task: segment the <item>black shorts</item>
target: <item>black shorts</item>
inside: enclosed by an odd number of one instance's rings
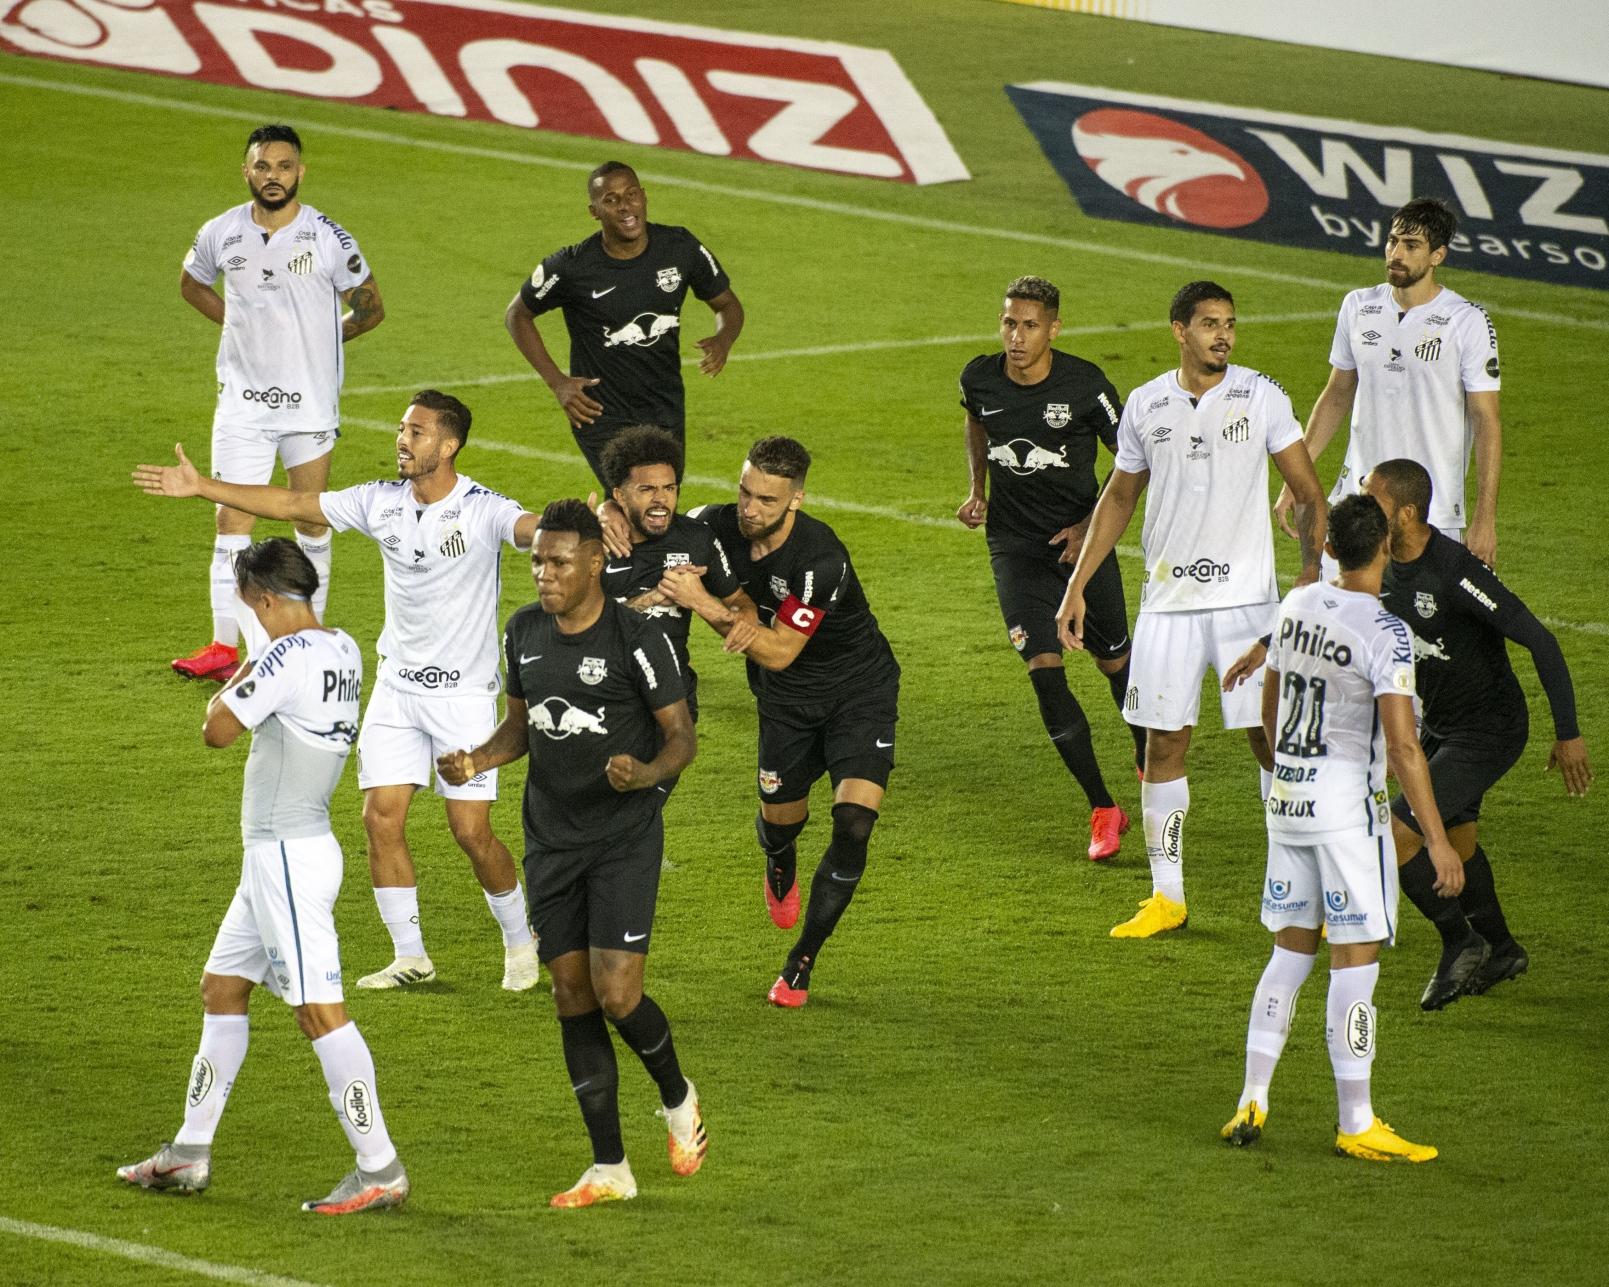
[[[848,778],[863,779],[885,788],[894,765],[895,724],[898,718],[898,676],[883,683],[860,689],[829,702],[797,705],[778,710],[762,706],[759,713],[758,788],[761,803],[782,804],[804,799],[823,773],[829,773],[834,787]]]
[[[609,419],[578,427],[571,425],[572,435],[597,480],[607,489],[602,466],[603,452],[610,442],[624,429],[647,421]],[[674,426],[655,423],[653,427],[661,428],[672,435],[680,445],[684,443],[684,426],[679,424]]]
[[[1046,653],[1059,655],[1064,651],[1056,630],[1056,618],[1073,566],[1058,562],[1058,547],[1047,546],[1043,554],[1011,549],[991,549],[990,558],[998,598],[1010,643],[1025,660]],[[1131,645],[1121,573],[1114,551],[1099,565],[1086,587],[1085,643],[1088,651],[1098,659],[1116,659],[1128,654]]]
[[[1520,725],[1510,739],[1473,741],[1440,738],[1427,733],[1422,740],[1436,802],[1446,829],[1478,820],[1483,796],[1518,761],[1527,740],[1528,725]],[[1393,814],[1416,833],[1423,832],[1405,797],[1399,793],[1392,803]]]
[[[528,913],[532,931],[537,935],[539,957],[543,962],[590,947],[647,954],[649,947],[664,849],[662,813],[656,809],[651,823],[636,834],[582,848],[557,850],[528,845],[523,863]]]

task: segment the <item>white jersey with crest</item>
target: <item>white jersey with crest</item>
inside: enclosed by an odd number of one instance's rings
[[[1185,390],[1172,370],[1135,389],[1126,402],[1118,430],[1117,468],[1129,473],[1150,472],[1141,540],[1146,568],[1140,612],[1179,612],[1275,603],[1278,597],[1268,505],[1268,457],[1302,438],[1288,395],[1274,379],[1254,370],[1230,364],[1219,384],[1196,400]]]
[[[385,623],[377,645],[382,661],[378,677],[404,691],[424,695],[498,693],[500,650],[498,615],[502,545],[513,545],[515,526],[525,511],[521,505],[460,475],[452,491],[441,500],[422,506],[408,481],[377,481],[319,495],[319,503],[328,524],[337,531],[355,529],[380,544],[385,575]]]
[[[1466,528],[1465,489],[1473,431],[1467,412],[1466,394],[1500,390],[1498,345],[1495,329],[1485,309],[1444,286],[1431,301],[1402,313],[1388,283],[1348,293],[1340,309],[1330,357],[1332,367],[1357,371],[1358,379],[1344,464],[1332,493],[1332,501],[1359,491],[1366,473],[1385,459],[1410,458],[1422,464],[1431,474],[1433,494],[1428,523],[1442,529]]]
[[[345,370],[341,328],[342,294],[365,281],[370,271],[353,236],[306,203],[291,223],[269,235],[253,221],[249,201],[211,220],[202,227],[182,265],[192,278],[209,287],[222,275],[225,315],[216,363],[218,395],[214,424],[282,433],[318,433],[338,428],[339,393]]]
[[[1280,689],[1274,741],[1275,775],[1265,807],[1269,838],[1289,844],[1327,844],[1345,835],[1389,835],[1390,817],[1385,782],[1385,739],[1376,704],[1377,697],[1391,693],[1412,699],[1415,682],[1412,642],[1408,627],[1372,595],[1321,582],[1294,589],[1282,602],[1267,667],[1278,672]]]
[[[357,734],[363,671],[361,650],[346,632],[336,629],[311,628],[275,639],[255,662],[249,676],[224,691],[219,699],[253,735],[246,768],[242,802],[242,835],[245,844],[322,836],[330,833],[329,802]]]

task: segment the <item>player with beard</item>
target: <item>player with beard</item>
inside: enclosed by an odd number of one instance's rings
[[[696,737],[674,648],[658,625],[605,596],[600,583],[604,552],[598,520],[580,500],[563,500],[545,508],[532,550],[532,572],[540,600],[515,611],[506,626],[504,648],[509,684],[507,714],[490,739],[473,749],[442,755],[438,769],[453,783],[530,755],[522,813],[530,916],[550,970],[566,1065],[593,1146],[593,1162],[574,1186],[550,1199],[553,1207],[572,1208],[636,1197],[636,1185],[623,1145],[618,1107],[618,1069],[606,1017],[658,1085],[672,1170],[685,1177],[699,1170],[708,1147],[697,1092],[680,1070],[668,1019],[642,988],[664,848],[663,790],[696,756]]]
[[[327,485],[333,446],[339,435],[339,395],[344,373],[344,343],[377,327],[385,316],[376,281],[354,238],[334,221],[299,200],[299,186],[305,174],[300,137],[287,125],[263,125],[249,134],[242,171],[252,198],[203,225],[181,267],[180,294],[185,302],[222,330],[216,362],[218,392],[212,430],[211,474],[222,481],[252,485],[268,483],[278,458],[294,491],[317,493]],[[238,666],[240,633],[252,620],[235,595],[232,557],[249,544],[254,516],[220,504],[210,574],[213,642],[170,664],[184,678],[224,679]],[[330,533],[322,522],[297,520],[295,536],[320,576],[312,611],[322,619],[332,567]],[[223,277],[222,297],[213,287]]]
[[[648,222],[646,196],[633,169],[614,160],[597,167],[588,177],[588,212],[601,225],[597,234],[544,258],[505,309],[505,326],[518,349],[552,391],[590,468],[607,488],[600,454],[611,439],[629,425],[652,424],[669,431],[679,444],[685,442],[685,406],[679,343],[682,305],[689,289],[716,314],[716,333],[695,342],[703,355],[698,370],[712,378],[721,372],[744,324],[744,312],[726,274],[710,251],[686,228]],[[550,310],[561,309],[570,340],[570,373],[561,370],[551,356],[534,320]]]
[[[833,786],[832,838],[815,872],[802,931],[767,997],[774,1005],[791,1008],[804,1006],[820,951],[852,900],[866,866],[868,846],[893,766],[900,668],[867,603],[847,551],[830,527],[800,510],[811,456],[800,443],[785,437],[768,437],[750,447],[740,477],[737,504],[699,506],[689,515],[708,523],[730,558],[742,589],[758,609],[759,626],[713,598],[686,567],[668,571],[661,585],[668,598],[696,612],[725,638],[724,651],[744,654],[759,716],[757,835],[765,858],[764,892],[770,917],[779,928],[791,928],[800,917],[796,842],[808,819],[810,788],[825,772]]]
[[[358,530],[379,544],[385,576],[385,623],[377,645],[382,661],[358,740],[364,823],[376,903],[393,941],[395,957],[387,967],[358,979],[360,989],[389,989],[432,981],[436,970],[425,948],[420,922],[416,870],[406,837],[406,819],[417,789],[432,784],[444,800],[449,829],[470,861],[504,939],[504,989],[521,992],[535,986],[539,967],[512,858],[490,827],[490,809],[497,796],[497,774],[491,770],[460,785],[436,775],[434,760],[446,750],[482,741],[497,724],[498,663],[497,617],[502,545],[529,549],[538,517],[455,470],[471,426],[471,412],[459,399],[431,389],[415,394],[400,422],[396,444],[398,478],[319,494],[229,483],[201,476],[178,448],[178,467],[139,466],[133,479],[151,495],[198,496],[257,516]]]

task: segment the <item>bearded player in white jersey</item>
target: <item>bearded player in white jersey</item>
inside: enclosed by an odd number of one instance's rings
[[[505,950],[504,989],[523,992],[537,984],[538,960],[511,854],[490,828],[490,810],[498,794],[495,768],[458,785],[447,783],[434,769],[437,756],[485,740],[496,726],[500,652],[497,616],[502,545],[529,550],[539,518],[456,471],[456,459],[470,432],[471,411],[458,399],[433,389],[416,393],[400,423],[397,439],[398,478],[320,494],[223,482],[200,476],[179,447],[179,466],[139,466],[133,480],[151,495],[198,496],[260,517],[358,530],[380,545],[385,577],[385,625],[377,645],[382,661],[358,741],[359,775],[371,876],[379,912],[393,940],[395,957],[387,967],[358,979],[359,988],[387,990],[436,978],[420,927],[416,869],[406,839],[406,819],[415,791],[432,784],[444,800],[449,829],[470,861],[502,934]]]
[[[1180,352],[1180,366],[1137,388],[1127,399],[1118,429],[1117,464],[1091,516],[1089,530],[1057,615],[1059,636],[1066,648],[1084,648],[1085,586],[1120,538],[1149,485],[1142,538],[1146,569],[1135,629],[1125,719],[1148,730],[1140,801],[1153,890],[1135,916],[1113,928],[1112,937],[1147,937],[1183,926],[1187,917],[1182,870],[1184,825],[1190,802],[1185,760],[1199,711],[1202,680],[1209,665],[1221,676],[1250,644],[1273,627],[1278,601],[1270,523],[1264,514],[1270,456],[1301,505],[1303,566],[1297,585],[1317,580],[1325,527],[1324,498],[1287,395],[1270,376],[1228,363],[1235,341],[1234,303],[1226,288],[1206,280],[1181,287],[1170,305],[1171,327]],[[1259,681],[1219,699],[1225,728],[1245,729],[1267,791],[1272,760],[1259,715]]]
[[[1365,1160],[1424,1162],[1437,1156],[1436,1148],[1404,1140],[1373,1112],[1370,1081],[1376,1046],[1377,1014],[1373,1001],[1382,943],[1394,943],[1399,886],[1386,767],[1400,784],[1421,823],[1441,898],[1455,898],[1464,884],[1463,866],[1446,835],[1415,726],[1413,640],[1405,624],[1379,602],[1389,556],[1388,523],[1379,505],[1370,496],[1349,496],[1330,514],[1328,551],[1340,568],[1337,580],[1297,587],[1282,601],[1262,691],[1262,723],[1275,754],[1275,778],[1266,802],[1268,845],[1261,920],[1274,934],[1274,950],[1255,991],[1248,1028],[1245,1080],[1237,1111],[1219,1134],[1236,1147],[1257,1142],[1267,1118],[1269,1085],[1288,1036],[1297,994],[1313,968],[1322,926],[1327,930],[1331,967],[1326,1012],[1327,1041],[1338,1101],[1336,1152]]]
[[[332,448],[339,435],[339,393],[344,373],[343,343],[377,327],[385,315],[377,284],[355,239],[334,221],[297,199],[304,170],[300,137],[289,125],[263,125],[249,134],[242,171],[252,198],[203,225],[180,269],[180,296],[222,331],[216,362],[218,393],[212,431],[211,473],[223,482],[267,484],[278,459],[293,490],[317,493],[327,485]],[[182,677],[223,680],[238,666],[240,634],[252,624],[235,595],[231,558],[249,544],[254,516],[220,504],[210,576],[212,643],[170,664]],[[312,611],[322,620],[331,569],[330,534],[324,523],[297,520],[295,536],[319,575]],[[223,294],[213,287],[221,276]]]
[[[1420,462],[1431,474],[1434,506],[1426,521],[1452,539],[1461,540],[1482,562],[1496,566],[1496,512],[1501,465],[1500,370],[1496,330],[1484,308],[1436,282],[1435,271],[1445,260],[1458,227],[1454,213],[1444,202],[1420,197],[1394,212],[1385,246],[1388,282],[1348,293],[1341,307],[1330,354],[1331,374],[1308,420],[1305,438],[1310,456],[1316,463],[1350,411],[1351,422],[1345,457],[1330,500],[1361,491],[1364,477],[1381,461],[1406,457]],[[1466,480],[1472,444],[1478,470],[1474,512],[1466,512]],[[1287,489],[1276,500],[1275,513],[1287,533],[1292,500]]]

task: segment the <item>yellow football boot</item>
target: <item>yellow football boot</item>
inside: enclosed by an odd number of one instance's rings
[[[1183,902],[1175,902],[1159,892],[1154,892],[1151,896],[1139,903],[1140,911],[1131,919],[1116,926],[1110,932],[1110,936],[1120,938],[1144,938],[1185,926],[1187,919],[1187,908]]]
[[[1259,1140],[1267,1114],[1254,1100],[1238,1110],[1234,1117],[1220,1129],[1220,1137],[1234,1147],[1244,1147],[1254,1144]]]
[[[1337,1154],[1368,1160],[1385,1162],[1402,1161],[1417,1163],[1428,1161],[1438,1156],[1438,1150],[1432,1146],[1412,1143],[1402,1138],[1387,1124],[1376,1117],[1365,1131],[1355,1134],[1338,1133],[1335,1146]]]

